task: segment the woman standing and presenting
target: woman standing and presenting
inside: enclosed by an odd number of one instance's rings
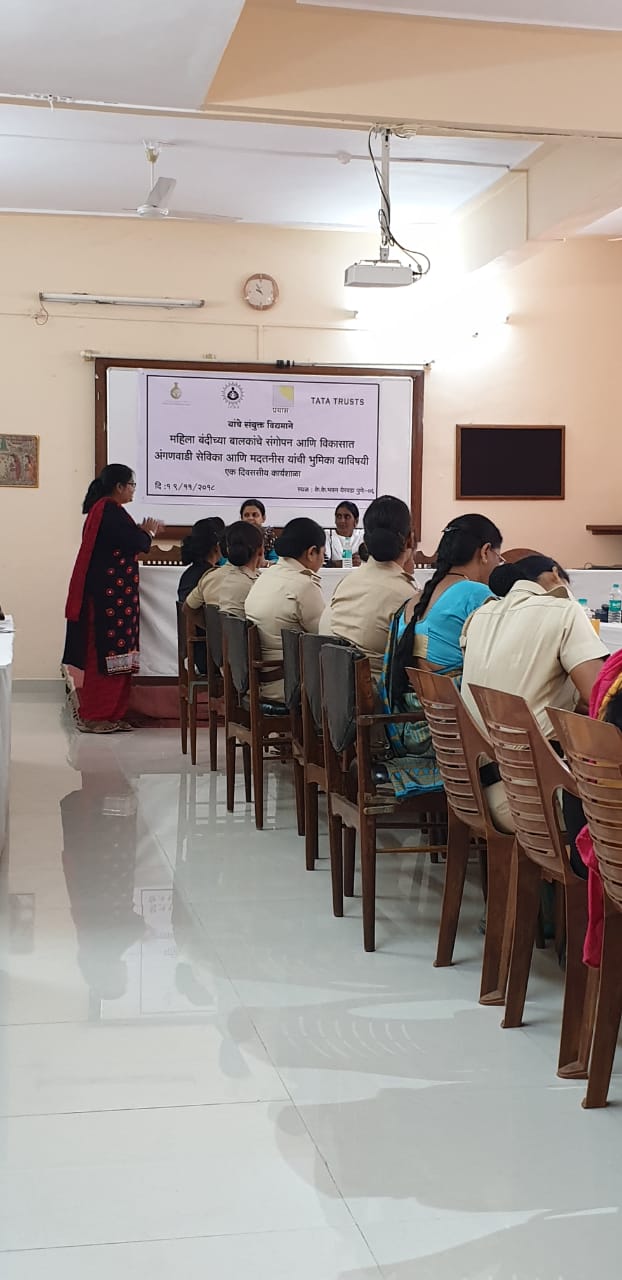
[[[84,671],[84,681],[80,694],[80,719],[77,725],[82,732],[109,733],[131,728],[125,720],[129,703],[132,673],[139,670],[139,631],[138,554],[147,552],[161,525],[154,519],[146,518],[139,527],[123,508],[134,499],[136,484],[132,469],[121,464],[109,464],[90,485],[83,503],[83,513],[87,515],[82,534],[82,542],[73,570],[66,605],[67,632],[63,662]]]

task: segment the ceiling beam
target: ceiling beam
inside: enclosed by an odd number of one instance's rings
[[[427,127],[545,135],[565,134],[622,136],[622,96],[619,92],[622,33],[504,26],[497,24],[458,22],[267,3],[258,5],[248,0],[204,102],[204,106],[279,114],[280,118],[332,119],[386,123],[419,121]]]

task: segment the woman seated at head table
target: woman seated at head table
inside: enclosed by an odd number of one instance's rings
[[[278,558],[275,548],[275,534],[273,529],[265,524],[266,508],[261,500],[254,498],[249,498],[242,503],[240,510],[240,519],[251,523],[262,530],[264,545],[264,565],[275,563]]]
[[[372,672],[377,679],[380,675],[391,621],[396,611],[419,594],[419,588],[412,576],[414,543],[411,527],[411,514],[406,504],[398,498],[385,495],[374,500],[366,511],[364,519],[364,540],[370,558],[354,573],[350,573],[338,584],[320,622],[320,633],[338,636],[351,642],[370,658]]]
[[[468,514],[455,518],[444,530],[436,554],[436,569],[417,601],[411,600],[398,611],[393,619],[386,649],[379,692],[384,712],[401,714],[422,709],[406,674],[407,667],[419,667],[460,678],[462,667],[461,632],[467,618],[493,595],[487,583],[493,570],[501,561],[502,534],[489,519],[479,514]],[[386,727],[390,756],[378,768],[378,781],[390,783],[396,796],[400,797],[441,788],[442,784],[427,723],[423,719]]]
[[[348,539],[352,555],[352,565],[356,567],[361,565],[361,558],[359,550],[364,538],[364,534],[362,529],[357,528],[359,517],[359,508],[355,503],[349,500],[342,500],[335,509],[335,528],[327,530],[326,557],[326,563],[332,567],[340,567],[342,563],[344,542]]]
[[[245,617],[244,605],[247,596],[259,575],[259,566],[263,560],[264,546],[261,530],[253,524],[240,520],[228,527],[225,532],[225,542],[229,559],[222,565],[205,572],[196,586],[187,596],[185,606],[190,612],[201,610],[205,604],[213,604],[222,611],[238,617]]]
[[[200,519],[193,526],[190,534],[186,536],[182,544],[181,554],[182,564],[188,566],[182,574],[178,586],[178,601],[183,603],[205,574],[214,570],[221,559],[220,539],[222,532],[218,527],[218,523],[222,524],[222,531],[225,524],[217,517]]]
[[[245,603],[245,616],[258,627],[263,660],[282,663],[283,655],[281,629],[291,629],[306,633],[317,633],[324,604],[318,573],[324,562],[325,532],[314,520],[304,517],[289,520],[275,544],[278,562],[269,572],[261,574],[251,588]],[[267,700],[281,702],[284,695],[283,679],[268,681],[262,684],[262,694]]]
[[[533,555],[511,565],[505,565],[491,576],[490,587],[501,599],[492,599],[466,622],[461,641],[464,653],[461,693],[466,706],[486,738],[487,732],[470,688],[471,683],[524,697],[544,735],[559,752],[547,708],[552,706],[575,711],[581,704],[587,709],[593,687],[609,654],[579,603],[571,595],[566,585],[567,574],[549,557]],[[480,771],[493,821],[503,832],[514,830],[505,790],[495,761],[484,762]],[[586,873],[573,841],[586,821],[579,801],[569,793],[562,793],[565,826],[571,841],[571,864],[579,876]]]

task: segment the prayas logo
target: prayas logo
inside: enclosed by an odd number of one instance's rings
[[[182,392],[179,386],[178,382],[174,382],[172,387],[169,393],[171,398],[174,400],[179,400],[182,396]]]
[[[293,408],[294,404],[294,385],[273,384],[273,411],[276,413],[284,413],[289,414]]]
[[[225,384],[222,390],[222,396],[226,403],[233,407],[240,404],[244,397],[244,390],[242,386],[239,382],[232,381]]]

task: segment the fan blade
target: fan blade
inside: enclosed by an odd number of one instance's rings
[[[167,221],[176,220],[218,223],[230,223],[242,221],[241,217],[186,211],[169,210]]]
[[[167,198],[174,189],[176,185],[176,180],[171,178],[159,177],[150,191],[144,204],[156,208],[164,204]]]

